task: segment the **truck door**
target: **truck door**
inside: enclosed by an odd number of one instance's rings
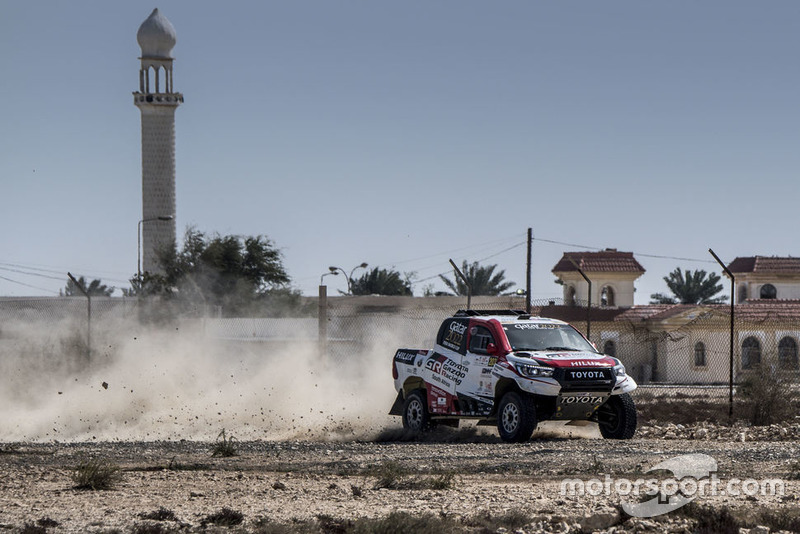
[[[497,358],[490,353],[490,348],[495,345],[494,337],[491,331],[484,326],[472,326],[469,331],[468,349],[462,357],[462,369],[466,375],[457,391],[460,410],[465,415],[485,415],[490,412],[493,404],[494,384],[491,372]]]

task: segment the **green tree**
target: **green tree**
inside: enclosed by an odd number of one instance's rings
[[[723,289],[723,285],[718,283],[721,278],[715,273],[707,273],[703,270],[692,271],[688,270],[682,272],[680,268],[676,269],[663,278],[671,292],[673,296],[660,293],[651,294],[651,304],[716,304],[728,301],[726,296],[714,297]]]
[[[217,235],[209,236],[190,227],[185,233],[182,249],[178,250],[177,245],[158,252],[158,260],[164,274],[143,273],[142,279],[132,278],[130,294],[145,296],[152,295],[163,295],[183,300],[221,306],[226,314],[238,313],[262,300],[275,301],[278,294],[283,295],[279,300],[292,300],[293,290],[289,289],[290,278],[283,267],[281,253],[266,236],[245,237],[230,235],[225,236]]]
[[[95,279],[87,285],[84,275],[78,278],[78,283],[85,289],[89,296],[111,296],[115,289],[114,287],[109,287],[106,285],[101,283],[101,280]],[[71,279],[67,279],[66,285],[62,293],[65,296],[82,296],[84,295],[75,283]]]
[[[469,263],[464,259],[461,267],[461,271],[465,276],[471,287],[473,296],[497,296],[515,285],[515,283],[505,281],[505,270],[495,273],[497,265],[480,266],[478,262]],[[442,281],[452,293],[451,294],[459,296],[465,296],[469,293],[467,286],[454,269],[453,272],[453,281],[443,275],[438,275]]]
[[[350,280],[350,287],[353,295],[382,295],[405,296],[412,296],[411,281],[410,282],[411,275],[407,274],[405,276],[394,270],[380,269],[376,267],[359,278]]]

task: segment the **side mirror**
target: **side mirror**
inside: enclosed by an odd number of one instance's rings
[[[488,343],[486,349],[487,354],[492,355],[496,355],[498,351],[497,346],[493,343]]]

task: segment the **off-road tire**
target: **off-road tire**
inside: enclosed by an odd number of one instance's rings
[[[410,430],[416,432],[422,432],[432,429],[432,425],[427,407],[426,394],[424,390],[414,390],[408,394],[403,404],[402,417],[402,422],[404,429]]]
[[[513,391],[505,394],[500,401],[497,412],[497,427],[502,441],[518,443],[528,441],[538,424],[534,399],[528,395],[522,394]]]
[[[597,414],[598,425],[602,436],[607,439],[630,439],[634,436],[637,425],[637,414],[634,402],[628,392],[620,395],[612,395],[604,404],[599,407]]]

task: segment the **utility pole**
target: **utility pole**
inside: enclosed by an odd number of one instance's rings
[[[531,294],[532,290],[531,283],[532,255],[532,228],[527,228],[527,251],[526,274],[526,313],[531,314]]]

